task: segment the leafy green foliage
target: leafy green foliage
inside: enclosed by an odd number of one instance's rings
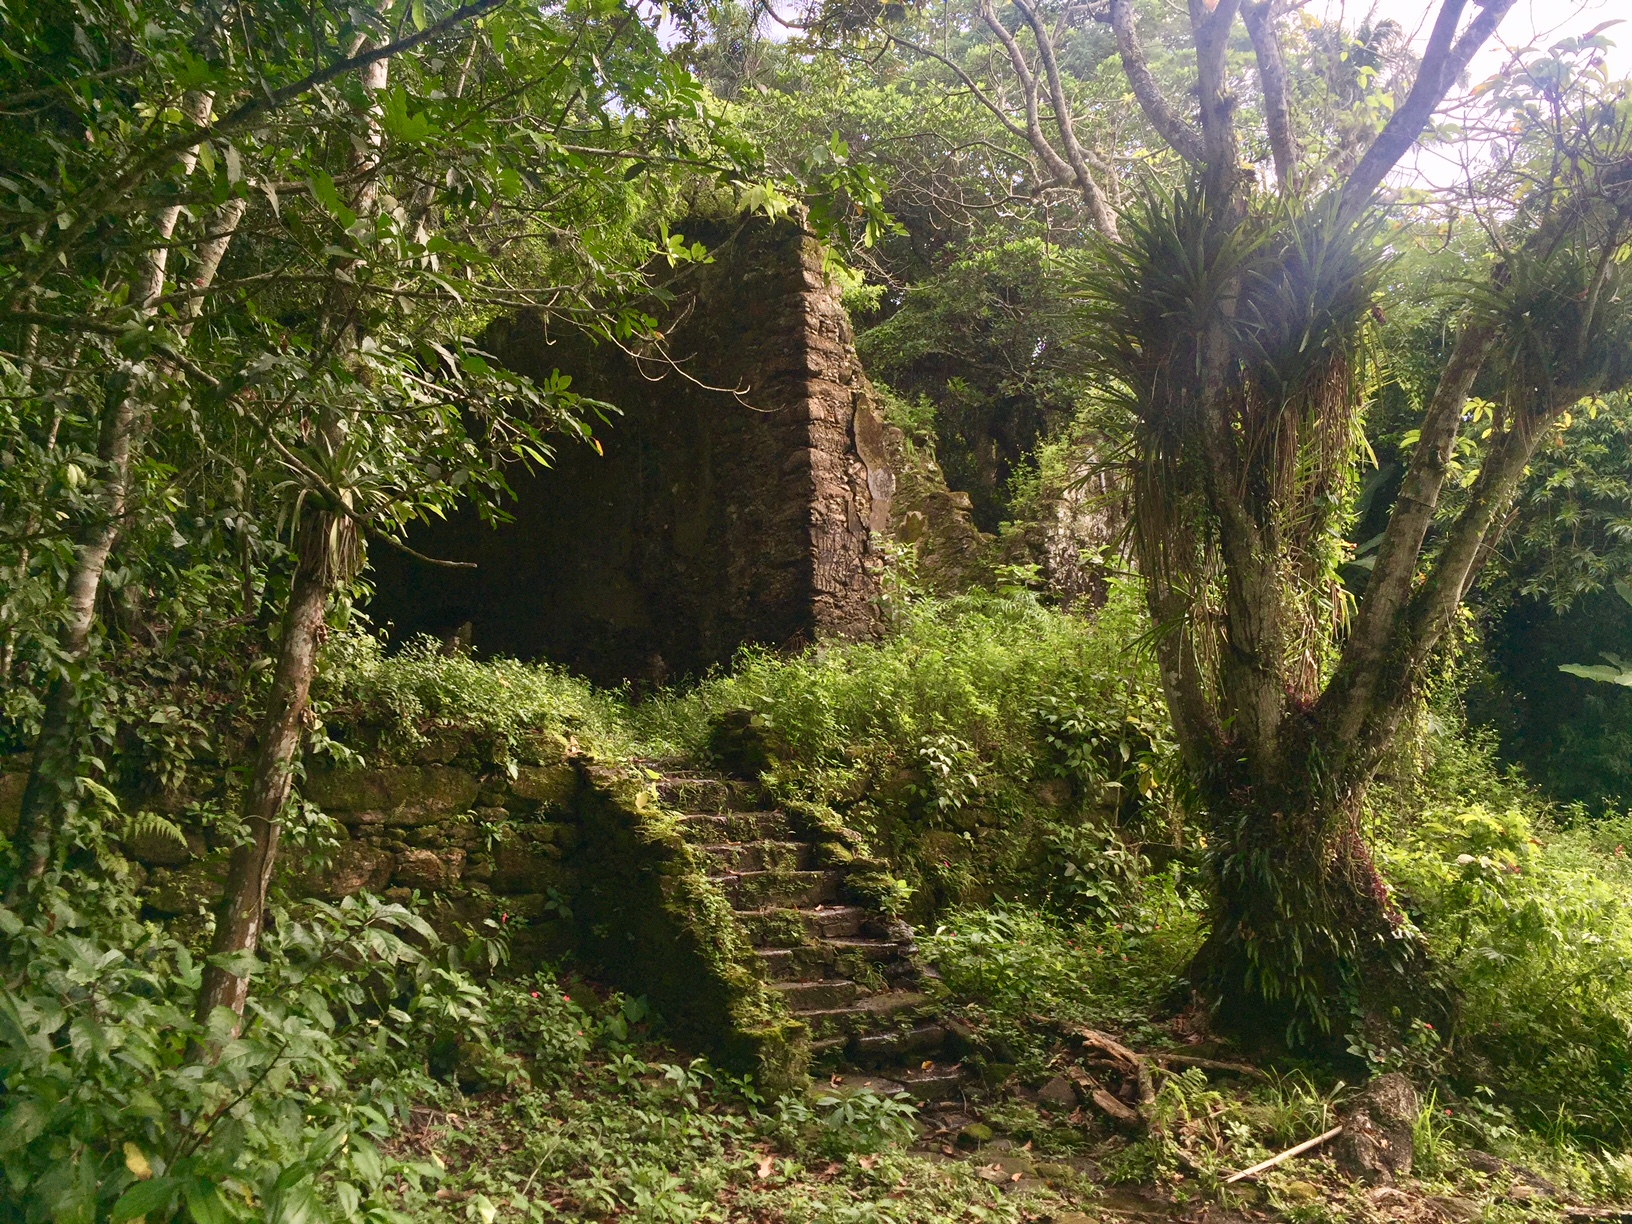
[[[1000,1039],[1026,1072],[1040,1072],[1055,1036],[1034,1031],[1035,1018],[1043,1015],[1060,1026],[1137,1026],[1158,1010],[1180,981],[1201,937],[1193,900],[1176,872],[1150,877],[1111,921],[1067,925],[1039,910],[1015,905],[954,911],[921,945],[971,1019]]]
[[[836,643],[794,660],[745,651],[732,674],[634,708],[639,735],[680,752],[704,753],[704,731],[726,710],[748,708],[760,716],[777,759],[770,781],[789,797],[831,804],[918,891],[911,912],[926,919],[941,907],[1004,889],[1012,895],[1042,896],[1057,884],[1067,904],[1089,876],[1129,876],[1135,861],[1122,843],[1173,839],[1171,743],[1148,718],[1156,700],[1152,663],[1136,644],[1143,625],[1135,591],[1119,588],[1093,624],[1046,609],[1026,590],[908,603],[898,632],[880,643]]]
[[[939,273],[912,286],[892,315],[859,335],[858,348],[871,374],[909,401],[932,400],[934,409],[926,430],[950,486],[970,493],[975,522],[991,532],[1012,515],[1012,489],[1041,441],[1062,429],[1075,415],[1082,388],[1079,355],[1067,339],[1076,329],[1065,266],[1040,240],[1028,239],[970,252]]]
[[[314,698],[325,717],[352,739],[368,732],[386,751],[408,751],[426,742],[427,733],[443,727],[478,736],[488,751],[510,758],[529,737],[577,737],[604,748],[625,745],[624,707],[616,699],[553,667],[501,659],[477,661],[462,653],[448,654],[431,638],[418,639],[388,658],[379,637],[363,634],[336,636],[326,648],[322,685]]]
[[[1445,796],[1422,814],[1421,822],[1384,853],[1384,864],[1414,907],[1437,953],[1454,975],[1463,998],[1452,1075],[1462,1074],[1465,1093],[1483,1080],[1536,1127],[1557,1119],[1572,1136],[1623,1145],[1632,1134],[1632,1038],[1632,870],[1627,867],[1624,826],[1609,824],[1558,832],[1517,804],[1505,808]]]
[[[703,1061],[673,1062],[628,1027],[629,1000],[572,986],[570,1000],[547,974],[518,988],[499,985],[495,1011],[506,1046],[527,1061],[534,1087],[470,1100],[432,1118],[403,1145],[427,1160],[436,1152],[450,1167],[436,1193],[409,1189],[400,1202],[417,1219],[543,1220],[613,1214],[650,1222],[699,1221],[761,1216],[826,1224],[865,1220],[904,1224],[956,1221],[1017,1223],[1020,1209],[966,1166],[933,1164],[903,1149],[918,1134],[913,1105],[869,1090],[838,1086],[766,1100],[753,1083],[723,1074]]]
[[[133,915],[124,878],[82,878],[29,920],[9,908],[0,911],[6,938],[0,992],[0,1160],[9,1184],[0,1219],[85,1221],[171,1218],[183,1210],[196,1224],[245,1219],[388,1219],[387,1186],[439,1175],[434,1165],[391,1158],[385,1151],[414,1094],[430,1087],[417,1065],[435,1032],[451,1024],[481,1040],[485,999],[464,974],[437,959],[440,949],[425,923],[402,908],[359,898],[282,913],[254,971],[256,988],[240,1033],[222,1008],[203,1026],[192,1018],[202,967],[183,943]],[[201,1064],[189,1050],[210,1041],[221,1057]]]

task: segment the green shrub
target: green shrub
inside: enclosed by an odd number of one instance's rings
[[[1174,871],[1149,877],[1117,921],[1067,925],[1039,909],[1016,906],[952,911],[934,933],[919,939],[925,956],[938,967],[954,1002],[962,1004],[980,1026],[1012,1054],[1023,1070],[1038,1071],[1055,1035],[1034,1033],[1034,1017],[1044,1017],[1057,1026],[1137,1028],[1158,1012],[1175,990],[1200,941],[1200,914]]]
[[[463,653],[445,654],[435,639],[420,637],[388,656],[379,637],[355,633],[335,637],[326,648],[314,703],[333,733],[348,745],[355,737],[346,732],[373,731],[384,748],[411,749],[426,742],[428,731],[447,726],[485,738],[487,747],[502,755],[515,753],[530,736],[577,736],[591,746],[614,751],[628,749],[623,702],[551,666],[500,658],[477,660]]]
[[[1466,1093],[1485,1082],[1533,1128],[1556,1127],[1569,1136],[1618,1145],[1632,1141],[1632,868],[1619,848],[1625,825],[1560,831],[1550,827],[1539,805],[1496,808],[1483,802],[1446,799],[1423,812],[1411,832],[1381,853],[1384,868],[1419,914],[1435,952],[1455,978],[1464,1007],[1448,1065]]]
[[[997,895],[1055,900],[1072,912],[1088,912],[1103,899],[1094,883],[1103,876],[1121,888],[1141,839],[1171,840],[1174,821],[1172,745],[1159,720],[1160,698],[1153,663],[1140,643],[1146,622],[1137,591],[1123,584],[1093,619],[1048,609],[1023,589],[908,604],[896,634],[877,642],[828,643],[791,660],[763,651],[744,651],[733,674],[634,708],[631,716],[653,752],[705,756],[712,728],[748,709],[774,761],[768,779],[785,798],[827,803],[905,878],[916,894],[908,913],[922,923],[947,906],[986,901]]]
[[[125,881],[115,874],[52,890],[31,918],[0,908],[0,928],[6,936],[0,997],[0,1166],[6,1179],[0,1221],[50,1220],[71,1224],[139,1218],[163,1221],[184,1210],[193,1221],[299,1219],[336,1212],[347,1219],[381,1219],[389,1184],[436,1174],[436,1169],[389,1158],[383,1145],[393,1134],[414,1095],[431,1090],[422,1070],[433,1035],[451,1025],[479,1039],[483,1028],[482,997],[470,979],[434,960],[436,941],[428,926],[400,907],[361,898],[276,915],[263,947],[240,1034],[223,1008],[203,1026],[192,1019],[201,967],[183,944],[134,916]],[[193,1048],[219,1050],[215,1057],[195,1057]]]

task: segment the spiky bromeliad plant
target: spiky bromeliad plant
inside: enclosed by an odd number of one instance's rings
[[[1180,118],[1144,70],[1128,0],[1113,0],[1109,14],[1131,82],[1154,127],[1189,167],[1182,187],[1147,191],[1098,246],[1084,282],[1093,358],[1131,421],[1128,461],[1135,549],[1146,580],[1164,691],[1198,799],[1208,815],[1213,894],[1211,932],[1191,972],[1224,1027],[1319,1045],[1341,1036],[1351,1013],[1378,1024],[1441,1017],[1452,1005],[1421,942],[1374,865],[1360,825],[1365,793],[1465,592],[1498,537],[1506,506],[1538,441],[1577,399],[1624,382],[1628,312],[1620,303],[1632,200],[1616,182],[1632,161],[1624,96],[1590,73],[1537,74],[1564,105],[1527,108],[1507,101],[1500,199],[1521,201],[1491,232],[1493,276],[1469,288],[1370,582],[1351,617],[1335,573],[1362,433],[1368,320],[1378,299],[1381,227],[1372,196],[1509,5],[1480,4],[1459,34],[1463,3],[1445,0],[1414,86],[1347,178],[1329,182],[1301,162],[1287,104],[1273,4],[1191,3],[1199,123]],[[1225,47],[1238,14],[1253,40],[1278,190],[1261,189],[1239,165],[1235,108],[1226,91]],[[1501,406],[1466,499],[1426,547],[1474,381]]]

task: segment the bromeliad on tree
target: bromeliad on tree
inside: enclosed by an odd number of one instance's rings
[[[1624,247],[1632,231],[1632,134],[1626,101],[1590,73],[1536,72],[1530,79],[1556,105],[1526,108],[1497,93],[1487,105],[1510,108],[1482,200],[1515,202],[1492,213],[1490,275],[1462,290],[1451,344],[1367,586],[1353,608],[1336,575],[1363,435],[1370,327],[1388,247],[1375,196],[1512,3],[1443,0],[1412,88],[1344,176],[1301,156],[1278,43],[1279,1],[1189,3],[1197,88],[1191,115],[1162,94],[1144,61],[1130,0],[1113,0],[1108,11],[1128,78],[1150,122],[1185,165],[1179,187],[1149,189],[1096,246],[1085,277],[1093,359],[1129,415],[1134,547],[1146,580],[1167,702],[1199,799],[1209,815],[1213,926],[1191,974],[1224,1027],[1320,1044],[1341,1035],[1352,1017],[1389,1024],[1451,1009],[1424,946],[1371,860],[1361,824],[1367,787],[1419,692],[1425,669],[1498,537],[1519,479],[1540,438],[1581,397],[1621,386],[1628,377]],[[1245,167],[1225,54],[1236,19],[1244,19],[1254,55],[1275,182],[1265,187]],[[1474,385],[1500,405],[1466,501],[1446,523],[1435,518]]]

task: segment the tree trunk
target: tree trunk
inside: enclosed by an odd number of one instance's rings
[[[1344,802],[1249,787],[1210,803],[1209,857],[1213,885],[1210,933],[1191,965],[1190,978],[1223,1030],[1256,1044],[1309,1048],[1341,1054],[1354,1019],[1365,1022],[1400,1009],[1403,1018],[1419,1017],[1443,1027],[1452,1007],[1423,945],[1394,902],[1368,850],[1359,825],[1359,795]]]
[[[286,611],[272,687],[261,725],[251,783],[243,799],[242,812],[249,836],[233,852],[197,1008],[198,1020],[206,1022],[216,1007],[225,1007],[241,1017],[247,1000],[249,978],[220,961],[256,952],[259,946],[268,891],[276,861],[282,814],[291,792],[294,767],[322,636],[328,599],[348,567],[337,563],[335,536],[351,537],[351,521],[323,512],[311,512],[301,527],[299,558]]]
[[[18,883],[41,876],[49,863],[55,816],[74,789],[77,771],[78,709],[81,695],[78,672],[84,663],[94,623],[101,577],[120,531],[127,506],[133,436],[137,423],[137,407],[129,392],[130,374],[122,370],[108,380],[97,453],[105,472],[98,515],[81,529],[76,545],[76,559],[66,585],[67,609],[57,638],[65,669],[51,684],[21,806],[18,827],[13,843],[19,850],[19,877],[10,892],[14,894]]]
[[[64,667],[49,688],[13,843],[19,853],[19,873],[6,892],[14,897],[20,885],[43,874],[50,860],[55,820],[76,787],[80,681],[95,620],[95,609],[103,573],[122,529],[129,501],[131,469],[144,406],[131,393],[135,370],[124,362],[106,384],[98,447],[103,481],[98,515],[81,529],[76,544],[75,562],[66,584],[67,611],[57,637]],[[180,206],[168,206],[154,218],[158,241],[146,252],[131,285],[131,300],[149,317],[164,288],[170,242],[181,215]],[[231,225],[212,234],[212,261],[196,280],[200,294],[209,287],[244,208],[242,202],[228,202]],[[213,107],[213,93],[189,93],[182,110],[193,125],[206,123]],[[191,173],[199,155],[195,145],[180,156],[184,176]]]

